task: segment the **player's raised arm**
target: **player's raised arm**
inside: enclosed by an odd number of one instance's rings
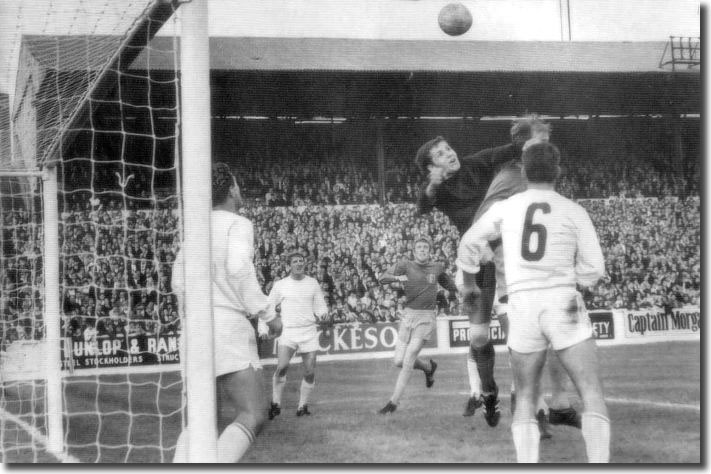
[[[597,282],[605,273],[605,262],[601,247],[595,229],[587,212],[580,206],[580,212],[576,217],[575,223],[577,238],[577,246],[575,266],[575,272],[577,283],[583,286],[591,286]]]
[[[495,148],[490,148],[462,157],[462,163],[468,165],[473,165],[478,169],[483,171],[486,170],[491,170],[503,163],[499,163],[501,154],[496,152],[500,147]]]
[[[379,282],[382,284],[386,284],[393,283],[399,281],[407,281],[405,262],[401,260],[395,264],[389,269],[385,272],[379,277]]]
[[[475,274],[479,272],[479,268],[489,242],[501,238],[500,225],[503,216],[502,203],[495,203],[462,237],[459,244],[456,263],[458,267],[466,273]]]

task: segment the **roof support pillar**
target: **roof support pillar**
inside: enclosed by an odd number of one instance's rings
[[[378,188],[379,202],[381,206],[386,203],[385,186],[385,164],[384,141],[384,118],[376,118],[376,152],[378,176]]]

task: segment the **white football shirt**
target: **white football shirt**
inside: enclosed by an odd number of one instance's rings
[[[254,250],[254,234],[252,222],[244,217],[227,211],[215,210],[211,212],[212,272],[212,290],[213,306],[235,311],[248,315],[253,315],[267,309],[268,301],[258,283],[253,262]],[[185,290],[182,276],[184,271],[184,258],[180,250],[174,264],[172,285],[180,295]],[[265,313],[262,317],[270,320],[271,316]]]
[[[478,273],[480,262],[489,242],[501,238],[503,242],[503,257],[508,293],[525,290],[533,290],[560,286],[591,285],[604,275],[604,259],[594,227],[587,213],[581,206],[551,190],[530,189],[495,204],[463,236],[459,244],[457,266],[468,273]]]
[[[325,316],[328,310],[321,288],[317,280],[312,277],[306,275],[300,280],[296,280],[290,276],[275,282],[269,296],[269,312],[273,313],[278,304],[281,308],[280,314],[284,328],[290,328],[312,326],[316,324],[316,314],[320,317]]]

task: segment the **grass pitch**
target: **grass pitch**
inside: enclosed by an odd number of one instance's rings
[[[500,389],[502,417],[498,427],[489,428],[480,412],[470,418],[461,416],[468,388],[464,355],[434,356],[439,364],[434,387],[426,390],[422,373],[416,371],[396,412],[385,417],[375,414],[389,399],[398,372],[388,360],[338,361],[317,363],[317,383],[310,406],[311,416],[295,417],[301,370],[300,364],[291,365],[284,394],[282,414],[268,423],[242,461],[246,463],[514,463],[515,455],[509,427],[511,420],[508,390],[511,380],[507,353],[498,353],[495,372]],[[699,463],[701,459],[700,344],[696,342],[668,342],[643,345],[598,348],[612,426],[612,463]],[[180,426],[180,381],[177,372],[161,374],[75,378],[66,385],[65,391],[69,414],[66,418],[68,454],[80,462],[170,462]],[[571,427],[552,427],[553,439],[541,442],[541,463],[585,462],[585,449],[580,431]],[[12,449],[28,440],[26,430],[6,420],[3,436],[4,462],[57,462],[56,458],[40,450]],[[28,421],[26,404],[9,401],[4,412]],[[265,368],[265,389],[269,388],[273,367]],[[580,409],[580,400],[571,394],[572,402]]]

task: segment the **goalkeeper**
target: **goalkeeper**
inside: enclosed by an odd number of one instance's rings
[[[273,378],[273,390],[272,401],[269,412],[269,419],[273,419],[281,413],[282,396],[286,381],[286,375],[291,359],[297,351],[301,354],[304,372],[300,388],[300,397],[296,413],[298,417],[309,415],[308,402],[315,385],[315,373],[316,353],[319,348],[318,326],[327,322],[328,310],[321,288],[317,280],[305,274],[305,258],[301,253],[295,252],[288,256],[290,271],[288,276],[275,282],[269,296],[269,310],[274,315],[279,309],[284,329],[278,341],[278,362]]]
[[[436,362],[430,359],[428,363],[417,357],[425,342],[430,340],[435,335],[436,319],[435,313],[438,283],[447,290],[457,292],[455,281],[445,273],[443,263],[431,261],[431,251],[432,245],[428,238],[420,237],[414,241],[414,260],[401,260],[381,276],[379,281],[384,284],[400,281],[403,286],[406,300],[404,316],[400,323],[393,364],[400,369],[393,395],[385,406],[377,413],[385,415],[395,411],[413,370],[418,369],[424,371],[426,387],[430,388],[434,382],[434,374],[437,368]]]

